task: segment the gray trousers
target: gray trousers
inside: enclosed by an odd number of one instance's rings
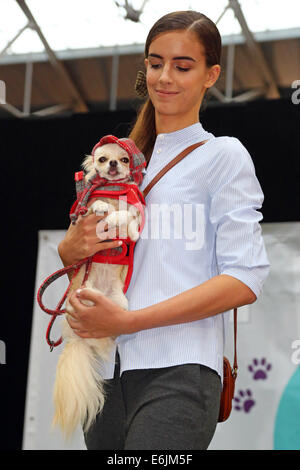
[[[85,436],[85,442],[88,450],[202,450],[207,449],[214,434],[218,419],[221,392],[222,387],[220,378],[216,372],[205,366],[194,364],[188,364],[156,369],[124,371],[119,377],[118,356],[114,378],[106,382],[106,400],[102,413],[98,415],[96,421]]]

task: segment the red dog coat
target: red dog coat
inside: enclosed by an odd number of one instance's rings
[[[141,184],[143,177],[143,171],[146,165],[145,157],[139,150],[131,139],[124,138],[119,139],[111,134],[102,138],[94,147],[92,151],[93,157],[96,148],[109,143],[116,143],[127,152],[130,160],[130,172],[131,180],[137,184],[130,184],[121,180],[109,181],[97,174],[86,183],[84,179],[84,173],[81,171],[75,173],[75,181],[76,185],[77,199],[72,206],[70,212],[71,223],[75,224],[79,215],[83,215],[88,211],[87,204],[90,198],[106,197],[117,199],[122,199],[138,208],[141,214],[141,224],[139,228],[140,234],[144,226],[145,219],[144,212],[145,202],[144,197],[137,185]],[[134,249],[136,242],[128,238],[119,238],[123,242],[121,246],[107,250],[102,250],[91,257],[55,272],[44,281],[38,290],[37,299],[41,309],[47,313],[52,315],[52,319],[49,324],[46,335],[47,341],[51,349],[61,343],[62,338],[55,342],[50,340],[50,332],[56,316],[65,313],[65,309],[61,308],[67,296],[71,283],[57,306],[55,310],[47,309],[42,302],[42,297],[45,290],[54,280],[71,271],[75,271],[74,276],[78,273],[81,266],[86,263],[86,273],[84,279],[84,283],[88,276],[92,263],[106,263],[128,265],[128,269],[123,289],[126,294],[131,278],[133,269],[133,259]]]

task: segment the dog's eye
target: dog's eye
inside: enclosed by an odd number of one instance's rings
[[[129,158],[125,157],[121,159],[122,162],[127,163],[129,162]]]
[[[107,158],[103,156],[101,157],[97,160],[101,163],[105,162],[107,159]]]

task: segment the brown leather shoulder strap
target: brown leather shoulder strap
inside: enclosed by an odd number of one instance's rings
[[[143,191],[143,194],[145,198],[146,196],[152,188],[165,173],[174,166],[181,160],[191,152],[198,147],[204,144],[208,140],[204,140],[206,141],[199,142],[192,145],[187,148],[178,155],[165,166],[152,180]]]
[[[238,365],[237,362],[237,349],[236,345],[237,339],[237,308],[234,308],[234,356],[233,369],[235,377],[237,374]]]

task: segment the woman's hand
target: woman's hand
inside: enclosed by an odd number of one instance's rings
[[[92,214],[85,217],[79,217],[75,225],[70,224],[64,239],[60,243],[58,247],[58,253],[64,265],[67,266],[86,258],[92,256],[99,251],[116,247],[120,245],[119,241],[107,241],[107,240],[118,237],[118,231],[114,228],[108,231],[105,225],[102,232],[97,234],[96,231],[97,225],[101,220],[107,216],[107,213],[103,215]]]
[[[131,319],[130,312],[120,307],[114,302],[102,294],[83,288],[76,291],[71,295],[69,301],[74,310],[72,317],[68,314],[67,319],[70,326],[77,335],[83,338],[96,338],[115,337],[121,334],[128,334],[132,332],[130,327]],[[94,306],[87,306],[81,302],[83,300],[93,301]]]

